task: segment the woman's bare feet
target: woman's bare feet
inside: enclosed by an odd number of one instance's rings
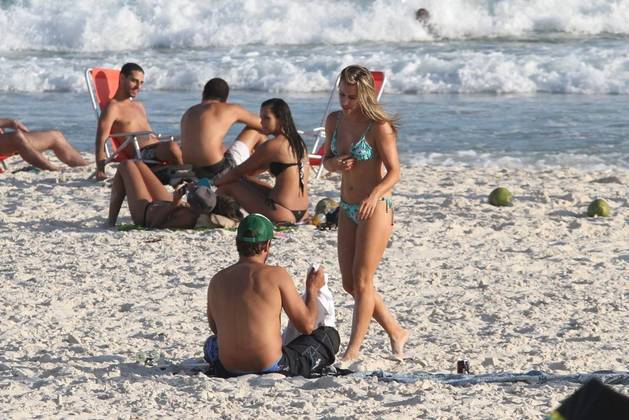
[[[360,354],[359,351],[348,348],[345,352],[341,358],[341,360],[344,364],[348,364],[353,362],[357,360],[358,359]]]
[[[394,337],[395,336],[390,336],[390,340],[392,352],[394,357],[400,361],[404,359],[404,347],[409,338],[409,334],[407,330],[402,329],[400,333]]]

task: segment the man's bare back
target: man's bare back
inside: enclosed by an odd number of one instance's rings
[[[218,78],[213,78],[205,85],[201,103],[193,106],[184,113],[181,120],[181,132],[183,159],[185,163],[191,164],[195,167],[204,167],[217,164],[224,158],[225,148],[224,143],[225,137],[232,126],[237,123],[241,123],[250,128],[260,131],[261,125],[259,116],[250,112],[238,104],[226,103],[229,92],[229,88],[226,81]]]
[[[235,371],[258,371],[274,363],[281,355],[282,345],[280,319],[282,304],[280,285],[288,275],[284,269],[263,264],[246,262],[231,266],[217,273],[211,281],[208,291],[208,302],[215,325],[221,325],[219,355],[224,366]]]
[[[193,106],[184,113],[181,122],[182,149],[184,162],[196,166],[207,166],[215,164],[222,160],[225,152],[224,139],[230,128],[237,122],[245,122],[254,126],[259,124],[259,118],[247,111],[239,105],[214,101],[210,101]]]

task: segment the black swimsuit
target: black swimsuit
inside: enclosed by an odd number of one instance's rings
[[[154,206],[160,206],[171,205],[171,202],[162,200],[155,200],[151,202],[150,202],[145,206],[144,211],[142,225],[144,227],[150,228],[151,227],[155,227],[157,226],[152,226],[148,224],[147,218],[149,209]]]
[[[303,181],[304,176],[301,162],[290,163],[274,162],[269,163],[269,171],[273,176],[277,177],[288,168],[294,166],[298,166],[299,172],[299,181],[300,189],[303,193],[304,186]],[[275,210],[277,205],[278,205],[290,211],[294,216],[297,222],[301,220],[305,214],[307,210],[293,210],[272,199],[267,197],[266,202],[267,205]]]

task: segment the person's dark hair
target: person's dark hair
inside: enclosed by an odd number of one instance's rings
[[[304,186],[302,177],[303,171],[302,166],[302,162],[306,153],[306,146],[301,136],[300,136],[294,123],[290,109],[287,103],[283,100],[279,98],[273,98],[265,101],[261,104],[261,108],[269,107],[273,115],[278,119],[281,132],[288,140],[292,151],[299,165],[300,175],[300,189],[303,193]]]
[[[202,99],[207,100],[216,99],[222,102],[226,102],[229,94],[229,87],[228,83],[224,80],[220,78],[213,78],[206,83],[203,90]]]
[[[144,74],[144,69],[143,71],[142,67],[135,63],[130,62],[125,64],[124,64],[121,69],[121,74],[126,77],[130,76],[132,72],[137,71],[138,71]]]
[[[416,20],[417,20],[423,23],[427,23],[430,19],[430,14],[427,9],[423,8],[421,8],[416,11],[415,16]]]
[[[237,239],[236,243],[238,252],[240,256],[248,257],[260,254],[263,252],[266,245],[269,241],[261,242],[252,242],[254,243],[249,242],[239,241]]]

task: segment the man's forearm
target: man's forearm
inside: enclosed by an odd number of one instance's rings
[[[319,291],[318,289],[311,288],[306,291],[305,303],[308,310],[308,323],[310,332],[314,330],[317,317],[318,313],[318,304],[317,300]]]

